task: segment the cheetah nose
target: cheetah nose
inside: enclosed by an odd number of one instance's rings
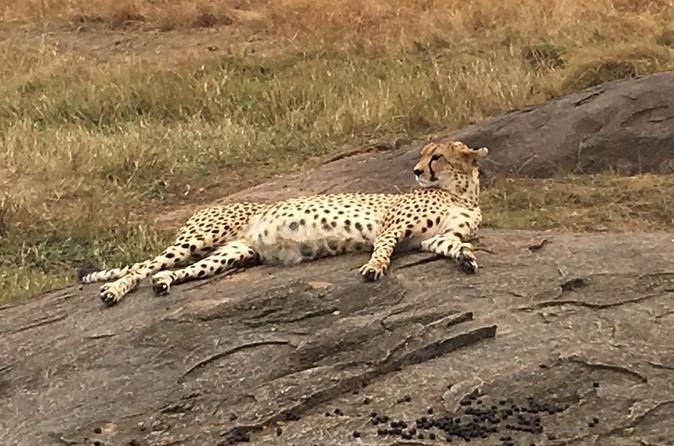
[[[423,169],[415,168],[414,167],[413,172],[416,176],[420,176],[423,172]]]

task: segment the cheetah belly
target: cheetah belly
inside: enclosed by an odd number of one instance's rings
[[[376,218],[365,218],[361,215],[357,222],[357,230],[353,214],[347,212],[337,218],[321,221],[323,217],[316,219],[311,215],[304,218],[297,218],[303,214],[293,216],[281,217],[265,214],[253,217],[245,234],[245,240],[258,254],[264,263],[275,264],[295,264],[323,257],[370,249],[378,228]],[[350,221],[349,225],[345,225],[345,221]]]

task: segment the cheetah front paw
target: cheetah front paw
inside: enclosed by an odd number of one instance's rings
[[[478,266],[476,258],[472,255],[469,255],[465,253],[458,254],[457,261],[458,265],[461,271],[467,274],[475,274],[478,270]]]
[[[360,274],[365,280],[370,282],[379,280],[385,272],[387,268],[372,265],[368,263],[362,266],[359,270]]]
[[[162,296],[168,294],[171,286],[172,280],[170,273],[166,271],[163,271],[156,274],[152,277],[152,287],[153,291],[156,296]]]
[[[120,301],[123,296],[123,292],[119,289],[111,284],[106,284],[100,287],[100,298],[105,305],[109,307],[115,305]]]

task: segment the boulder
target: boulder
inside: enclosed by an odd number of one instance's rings
[[[485,231],[478,243],[482,269],[474,276],[462,275],[451,261],[426,254],[396,255],[390,274],[378,283],[362,283],[356,271],[367,255],[348,255],[285,268],[263,266],[206,281],[191,282],[175,288],[169,296],[159,298],[145,285],[113,308],[104,308],[97,296],[97,285],[64,288],[0,308],[0,393],[2,400],[0,435],[3,445],[223,445],[246,441],[260,445],[342,445],[441,444],[448,435],[456,444],[468,437],[475,445],[512,444],[670,444],[674,434],[674,349],[674,242],[672,234],[563,234]],[[406,442],[415,425],[415,442]],[[377,434],[385,426],[391,433]]]
[[[626,174],[674,172],[674,72],[665,72],[631,79],[610,82],[539,105],[522,108],[484,121],[456,132],[452,137],[476,146],[488,146],[491,150],[489,171],[518,176],[547,177],[566,172],[591,173],[612,170]]]

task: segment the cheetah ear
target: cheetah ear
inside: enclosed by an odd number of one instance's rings
[[[462,143],[460,147],[460,152],[473,158],[477,160],[483,158],[487,156],[489,151],[486,147],[476,148],[472,148]]]
[[[467,155],[475,159],[480,159],[486,157],[488,153],[488,149],[486,147],[476,148],[471,148],[466,144],[460,141],[455,141],[454,144],[455,150],[462,154]]]
[[[486,147],[482,147],[482,148],[473,149],[472,151],[475,157],[475,158],[479,159],[483,158],[487,156],[489,151],[488,150]]]

